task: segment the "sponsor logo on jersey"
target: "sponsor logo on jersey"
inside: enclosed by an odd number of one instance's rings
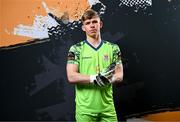
[[[93,57],[89,56],[84,56],[86,57],[82,57],[82,59],[91,59]]]

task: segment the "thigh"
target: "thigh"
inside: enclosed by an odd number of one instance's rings
[[[100,114],[100,119],[101,117],[100,122],[118,122],[117,116],[115,111],[106,111],[108,112],[104,112]]]
[[[98,114],[87,113],[83,112],[76,112],[76,122],[96,122],[97,120],[97,116]]]

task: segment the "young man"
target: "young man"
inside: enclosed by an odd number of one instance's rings
[[[121,60],[121,53],[118,45],[105,41],[101,39],[100,29],[102,28],[103,24],[99,16],[95,11],[90,9],[85,12],[82,17],[82,29],[86,34],[86,40],[80,42],[72,46],[71,47],[68,53],[67,70],[67,76],[70,83],[76,84],[76,121],[79,122],[101,121],[114,122],[118,122],[115,109],[114,104],[112,92],[112,83],[121,82],[123,78],[123,68]]]

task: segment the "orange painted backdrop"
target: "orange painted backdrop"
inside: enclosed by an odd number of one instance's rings
[[[172,121],[170,122],[175,121],[180,121],[180,111],[176,111],[172,112],[168,111],[167,112],[163,112],[154,114],[148,115],[144,117],[145,120],[154,121],[170,121],[168,122]]]
[[[29,42],[27,41],[33,38],[29,37],[15,35],[13,34],[13,30],[16,26],[20,24],[28,26],[32,26],[35,18],[35,15],[39,15],[46,16],[47,14],[45,9],[42,4],[43,0],[0,0],[0,47],[5,47],[22,43],[24,43]],[[84,10],[86,10],[89,6],[87,0],[76,0],[78,1],[70,0],[44,0],[44,1],[47,5],[51,13],[52,13],[58,17],[62,16],[64,12],[68,12],[70,20],[72,21],[74,20],[78,20],[82,14]]]

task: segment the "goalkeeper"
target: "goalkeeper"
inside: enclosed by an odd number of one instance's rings
[[[76,104],[76,113],[75,117],[77,122],[103,121],[110,122],[118,122],[114,104],[112,92],[112,84],[116,82],[121,82],[123,79],[123,68],[121,58],[121,53],[118,45],[105,41],[101,39],[100,29],[102,28],[103,24],[98,14],[94,10],[90,9],[83,14],[82,19],[82,29],[86,35],[86,39],[70,47],[68,54],[66,70],[67,70],[67,77],[69,82],[75,84],[76,96],[75,100]]]

